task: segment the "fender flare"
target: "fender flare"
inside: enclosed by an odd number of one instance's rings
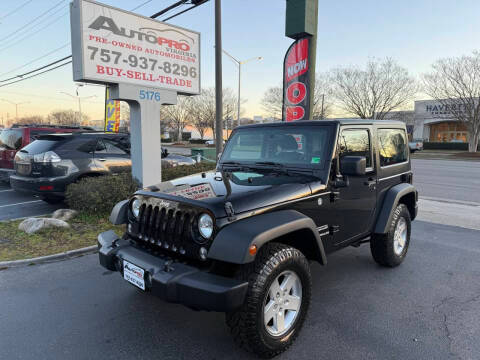
[[[109,218],[110,222],[114,225],[117,225],[126,224],[128,219],[128,215],[127,214],[128,210],[128,206],[129,200],[125,200],[118,202],[113,208]]]
[[[240,220],[221,229],[215,238],[208,252],[208,258],[236,264],[243,264],[253,262],[256,256],[249,253],[249,249],[251,245],[255,245],[259,249],[268,242],[282,236],[298,230],[306,230],[311,232],[315,242],[317,252],[316,258],[322,265],[326,265],[327,261],[324,247],[316,226],[312,219],[294,210],[281,210],[275,212],[267,213]],[[299,239],[296,241],[301,241],[304,239]]]
[[[377,217],[374,233],[380,234],[384,234],[388,231],[388,227],[390,223],[393,216],[393,212],[399,203],[401,198],[406,195],[410,193],[415,193],[415,199],[417,198],[416,191],[413,185],[406,183],[402,183],[392,187],[386,194],[380,211]]]

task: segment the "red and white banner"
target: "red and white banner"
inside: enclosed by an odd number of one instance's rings
[[[297,40],[293,43],[287,51],[284,62],[283,97],[283,102],[282,121],[288,121],[305,120],[310,112],[310,83],[309,79],[310,59],[310,37]]]

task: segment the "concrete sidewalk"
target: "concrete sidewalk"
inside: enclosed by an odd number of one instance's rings
[[[421,197],[418,203],[419,211],[417,219],[420,220],[438,224],[449,225],[471,229],[480,230],[480,203],[452,200],[448,199],[425,197]]]

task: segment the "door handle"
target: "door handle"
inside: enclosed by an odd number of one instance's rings
[[[366,185],[370,187],[375,186],[377,182],[375,178],[368,178],[368,180],[364,182],[364,185]]]
[[[103,158],[99,158],[98,160],[103,162],[107,160],[108,159]]]

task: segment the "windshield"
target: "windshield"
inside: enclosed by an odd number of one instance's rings
[[[228,142],[222,156],[221,161],[222,164],[231,163],[236,163],[252,165],[264,165],[268,166],[269,163],[281,164],[286,166],[295,167],[323,169],[325,165],[329,140],[330,127],[326,126],[288,126],[280,127],[264,127],[240,129],[234,132]]]
[[[4,147],[8,149],[15,150],[17,150],[21,148],[22,142],[22,130],[17,129],[17,130],[8,129],[4,129],[0,134],[0,147]]]

